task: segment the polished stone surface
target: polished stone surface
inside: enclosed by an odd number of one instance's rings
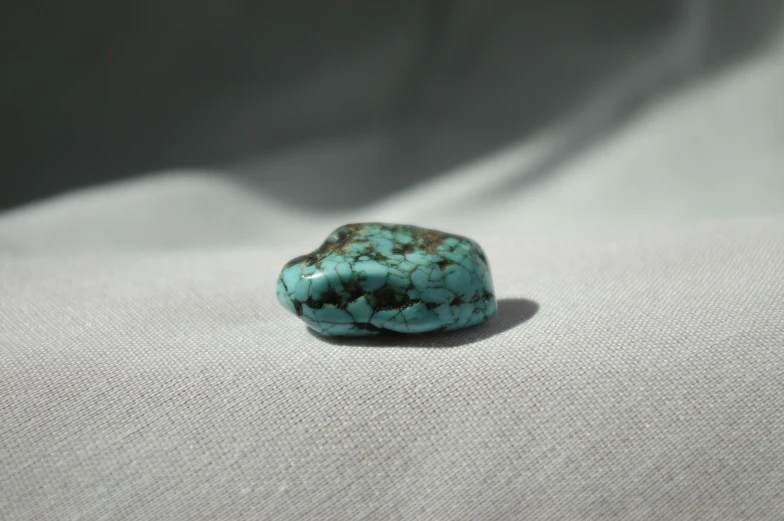
[[[319,334],[330,336],[355,336],[387,333],[418,333],[453,330],[478,324],[495,316],[497,308],[489,266],[482,248],[474,241],[468,238],[413,226],[381,223],[348,224],[334,231],[319,248],[309,254],[295,258],[285,265],[278,279],[277,299]]]

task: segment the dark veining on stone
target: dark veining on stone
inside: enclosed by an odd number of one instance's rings
[[[312,328],[325,335],[364,335],[388,332],[409,333],[456,329],[477,324],[493,317],[497,310],[489,268],[485,254],[476,242],[468,238],[413,226],[378,223],[346,225],[336,230],[314,251],[291,260],[285,265],[278,282],[278,299]]]

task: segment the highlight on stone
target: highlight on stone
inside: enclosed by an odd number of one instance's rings
[[[409,225],[378,223],[362,223],[342,226],[333,232],[320,247],[311,253],[293,259],[284,266],[277,283],[277,299],[288,309],[297,315],[311,328],[324,336],[360,336],[387,333],[418,333],[453,330],[478,324],[496,316],[497,308],[489,266],[482,248],[474,241],[468,238]]]

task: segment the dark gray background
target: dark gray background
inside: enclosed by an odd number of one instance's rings
[[[650,63],[649,74],[622,98],[606,122],[610,125],[660,93],[721,69],[768,39],[783,12],[780,0],[745,0],[628,2],[610,0],[389,2],[268,2],[233,0],[210,2],[144,0],[128,3],[90,1],[29,3],[16,0],[1,8],[3,81],[0,99],[0,139],[4,161],[0,208],[13,206],[76,187],[172,167],[217,167],[252,181],[252,185],[289,203],[329,209],[355,207],[526,136],[565,115],[590,94],[609,85],[624,71]],[[314,153],[321,142],[346,165],[337,188],[310,168],[277,171],[269,160],[279,154]],[[349,158],[362,140],[372,142],[374,161],[357,163]],[[322,189],[307,189],[315,181]]]

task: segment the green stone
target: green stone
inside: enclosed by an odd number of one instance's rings
[[[388,333],[418,333],[453,330],[478,324],[495,316],[497,308],[489,266],[482,248],[469,238],[414,226],[382,223],[348,224],[335,230],[318,249],[309,254],[295,258],[284,266],[277,283],[277,299],[318,333],[328,336],[355,336]]]

